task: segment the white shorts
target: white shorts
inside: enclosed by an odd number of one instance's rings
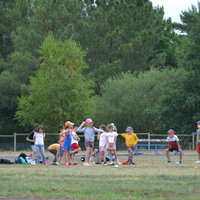
[[[116,150],[116,144],[114,143],[108,143],[107,145],[107,149],[110,150]]]

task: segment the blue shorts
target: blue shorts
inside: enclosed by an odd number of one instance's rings
[[[63,154],[63,148],[64,147],[60,146],[59,156],[61,156],[62,158]]]
[[[178,148],[169,148],[170,153],[171,152],[176,151],[178,152]]]
[[[36,151],[35,145],[31,145],[31,149],[32,151]]]
[[[71,151],[71,146],[66,146],[64,147],[63,145],[63,151]]]

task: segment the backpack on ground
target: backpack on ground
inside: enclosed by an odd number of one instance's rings
[[[15,163],[7,159],[0,159],[0,164],[13,164]]]
[[[16,164],[27,164],[27,163],[24,158],[20,157],[16,159]]]
[[[27,162],[26,157],[27,157],[25,153],[21,153],[16,160],[15,163],[20,164],[27,164]]]

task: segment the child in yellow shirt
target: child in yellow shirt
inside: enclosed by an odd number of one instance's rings
[[[133,128],[129,126],[128,128],[127,126],[126,132],[128,133],[124,133],[120,135],[125,138],[126,144],[128,151],[128,160],[126,164],[128,164],[132,165],[133,153],[135,149],[136,145],[138,141],[138,138],[136,134],[134,133],[133,132]]]

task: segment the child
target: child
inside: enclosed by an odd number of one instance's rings
[[[172,161],[170,161],[170,159],[169,152],[173,152],[175,149],[178,153],[179,151],[180,161],[175,163],[176,164],[181,164],[182,162],[182,150],[180,146],[178,137],[175,135],[174,134],[174,130],[170,129],[168,132],[168,138],[167,136],[168,145],[168,149],[166,151],[166,155],[168,159],[169,160],[165,163],[172,163]]]
[[[199,164],[200,162],[200,121],[198,121],[197,124],[197,128],[198,128],[196,132],[197,133],[196,146],[196,150],[198,153],[198,161],[195,163]]]
[[[39,159],[41,153],[41,155],[43,160],[43,164],[46,164],[45,153],[44,149],[45,133],[44,133],[45,131],[43,126],[41,125],[39,125],[35,133],[33,138],[35,146],[36,152],[36,156],[37,156],[36,160],[36,164],[40,164]]]
[[[127,164],[128,164],[132,165],[133,163],[132,164],[133,153],[135,149],[136,145],[138,141],[138,138],[136,134],[134,133],[133,132],[133,128],[129,126],[128,128],[127,126],[126,132],[128,132],[120,135],[125,138],[126,144],[128,151],[128,160]]]
[[[58,160],[59,153],[60,149],[60,145],[58,144],[53,144],[49,146],[48,149],[55,157],[54,158],[52,165],[59,165]]]
[[[94,127],[93,128],[93,123],[95,123],[91,120],[93,119],[87,119],[86,122],[83,122],[80,126],[77,131],[79,132],[83,132],[85,135],[85,141],[86,153],[84,166],[90,166],[89,162],[90,160],[91,154],[94,147],[95,132],[103,132],[103,131]],[[86,127],[82,128],[82,127],[85,123],[86,124]]]
[[[79,126],[75,124],[73,125],[72,138],[72,151],[73,149],[72,153],[73,165],[78,165],[75,161],[75,156],[81,149],[79,145],[78,146],[78,141],[79,143],[80,139],[77,134],[78,127]]]
[[[65,138],[65,136],[61,136],[61,139],[57,142],[60,144],[60,148],[58,162],[59,164],[63,156],[63,145]],[[64,130],[65,130],[63,125],[61,123],[58,127],[59,129],[59,133],[61,133],[62,134]]]
[[[31,164],[34,165],[35,165],[35,161],[36,153],[35,146],[33,138],[36,131],[36,127],[29,135],[26,139],[26,141],[29,141],[31,146],[32,154],[32,160]]]
[[[62,132],[61,135],[65,137],[65,139],[63,145],[63,149],[64,153],[63,157],[64,161],[64,166],[70,165],[74,165],[71,163],[70,162],[70,155],[71,147],[72,135],[73,123],[69,122],[67,122],[66,121],[65,126],[69,128],[68,129]]]
[[[106,135],[107,135],[106,131],[106,127],[105,125],[101,125],[100,128],[100,129],[104,132],[100,134],[100,132],[98,132],[99,147],[100,153],[100,161],[96,164],[101,164],[101,163],[103,159],[104,164],[106,164],[106,159],[105,155],[106,149],[106,143],[107,139]]]
[[[117,162],[116,146],[116,142],[118,134],[117,133],[113,131],[113,125],[111,124],[110,123],[107,127],[108,133],[106,134],[107,138],[107,142],[106,143],[108,151],[109,149],[110,160],[110,165],[112,165],[113,164],[112,159],[112,150],[114,153],[116,164],[119,164],[118,160]],[[109,165],[109,164],[105,164],[108,165]]]

